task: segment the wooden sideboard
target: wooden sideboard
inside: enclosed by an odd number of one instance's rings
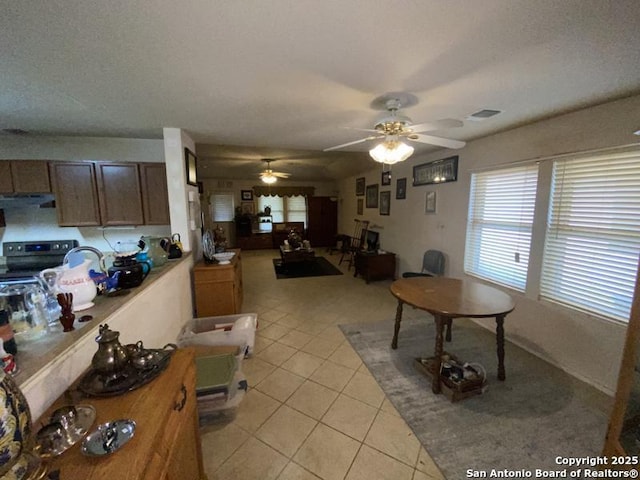
[[[203,261],[199,262],[194,266],[193,275],[196,310],[196,317],[204,317],[236,314],[240,313],[243,297],[241,254],[241,249],[228,250],[236,253],[229,264],[225,265],[215,264],[208,264]]]
[[[138,389],[118,396],[105,398],[78,398],[78,391],[70,390],[55,402],[41,420],[35,423],[34,427],[45,423],[50,413],[60,406],[67,404],[91,404],[96,410],[96,421],[90,431],[94,431],[100,423],[121,419],[132,419],[137,423],[133,438],[113,454],[102,457],[89,457],[81,454],[79,442],[70,449],[51,461],[50,471],[60,470],[60,479],[82,479],[105,480],[109,479],[132,480],[206,480],[203,464],[197,412],[196,407],[194,349],[186,348],[175,352],[166,370],[148,384]]]

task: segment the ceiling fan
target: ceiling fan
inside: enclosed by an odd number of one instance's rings
[[[324,151],[331,151],[373,140],[384,140],[379,145],[369,152],[374,159],[383,163],[394,163],[408,158],[413,152],[413,148],[403,143],[401,139],[406,139],[411,141],[456,149],[464,147],[466,143],[462,141],[424,134],[427,132],[464,126],[462,121],[453,119],[443,119],[420,124],[413,124],[410,118],[397,112],[402,106],[399,98],[388,98],[385,103],[385,107],[388,113],[377,121],[372,129],[354,129],[359,131],[370,132],[369,136],[350,142],[324,149]],[[398,150],[399,156],[405,156],[394,161],[386,160],[380,160],[374,155],[374,151],[379,148],[388,152]]]
[[[266,167],[264,171],[260,173],[260,177],[263,182],[269,184],[275,183],[277,180],[277,178],[282,178],[284,179],[289,178],[290,174],[282,172],[276,172],[272,170],[270,166],[270,162],[274,160],[271,159],[264,159],[261,161],[266,163]]]

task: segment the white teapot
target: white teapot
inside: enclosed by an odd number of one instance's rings
[[[86,259],[75,267],[69,267],[69,263],[59,267],[46,269],[40,272],[40,276],[46,284],[52,285],[48,279],[54,278],[54,293],[73,293],[73,310],[78,311],[90,308],[94,305],[93,300],[97,294],[97,289],[95,284],[89,275],[89,267],[93,261]]]

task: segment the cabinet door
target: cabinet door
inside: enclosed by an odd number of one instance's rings
[[[313,246],[332,246],[336,244],[337,226],[337,201],[329,197],[308,197],[308,218],[309,220],[307,232],[307,236]]]
[[[96,182],[93,163],[85,162],[50,162],[49,169],[56,201],[56,212],[59,226],[95,226],[100,225],[100,215]]]
[[[170,223],[168,197],[165,165],[161,163],[142,163],[140,166],[140,175],[145,224],[150,225],[166,225]]]
[[[0,161],[0,193],[13,193],[13,184],[11,174],[11,161]]]
[[[48,162],[39,160],[21,160],[17,161],[11,161],[11,172],[13,183],[14,193],[49,193],[52,191],[49,177],[48,166]]]
[[[106,163],[96,162],[96,174],[102,225],[108,226],[125,225],[140,225],[144,224],[142,201],[138,168],[138,163]]]

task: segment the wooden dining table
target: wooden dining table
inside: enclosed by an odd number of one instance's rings
[[[504,362],[504,321],[507,314],[514,310],[515,304],[512,298],[500,290],[472,280],[443,277],[413,277],[396,280],[390,287],[390,291],[398,300],[392,344],[393,349],[397,348],[404,303],[428,312],[434,316],[436,329],[434,360],[434,372],[432,382],[433,393],[441,393],[440,372],[443,353],[444,329],[447,325],[447,340],[450,340],[451,321],[456,318],[486,318],[495,317],[498,366],[498,379],[504,381],[506,377]]]

